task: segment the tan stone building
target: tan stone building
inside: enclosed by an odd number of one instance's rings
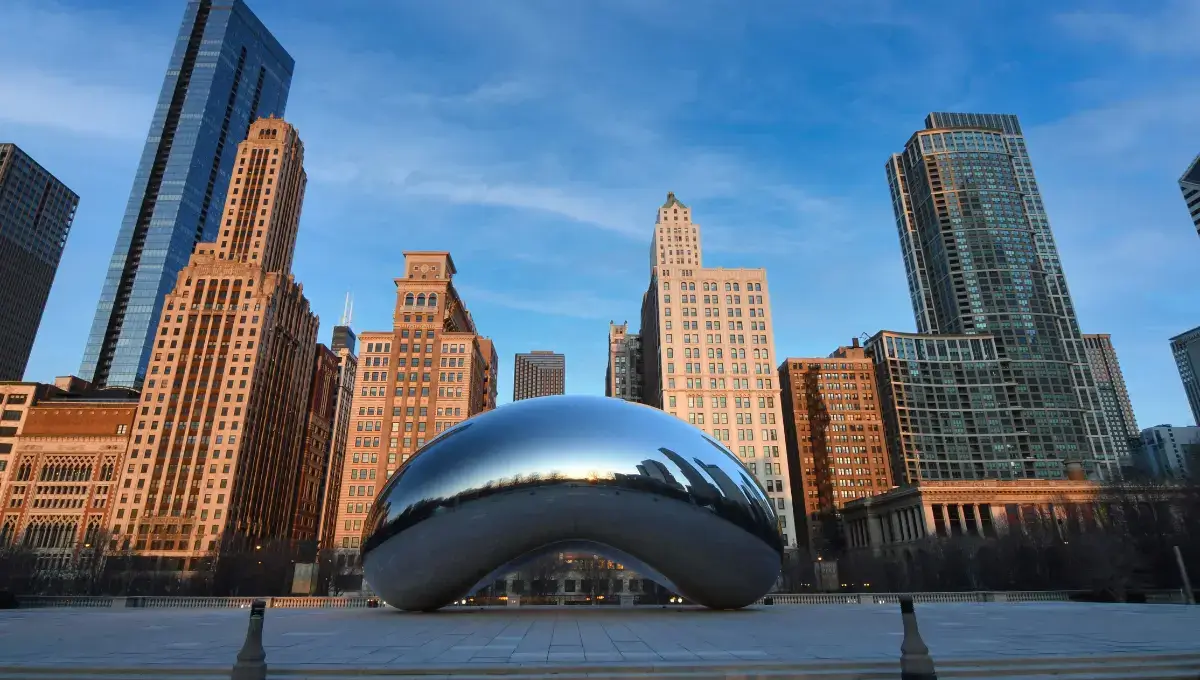
[[[273,118],[256,120],[240,146],[223,214],[224,224],[215,242],[199,244],[164,301],[123,478],[111,527],[119,547],[176,561],[162,564],[187,567],[191,560],[216,550],[291,538],[293,532],[294,502],[305,445],[305,428],[318,322],[290,269],[306,182],[302,141],[289,123]]]
[[[890,464],[878,400],[873,361],[855,338],[849,346],[842,346],[826,358],[787,358],[778,366],[789,464],[792,469],[792,494],[797,503],[798,538],[819,551],[838,538],[837,515],[845,504],[855,499],[883,493],[893,486]]]
[[[610,322],[608,341],[609,353],[605,379],[605,396],[613,397],[640,403],[642,399],[641,388],[641,340],[638,334],[628,332],[628,324],[624,322],[620,324]]]
[[[693,222],[690,209],[670,193],[658,211],[651,249],[651,282],[642,302],[641,335],[643,351],[642,386],[644,402],[692,423],[729,448],[764,485],[780,516],[780,530],[789,546],[795,545],[788,463],[784,449],[783,421],[778,389],[767,278],[765,269],[703,267],[699,225]]]
[[[0,382],[0,402],[4,406],[0,428],[0,547],[17,544],[33,549],[54,562],[46,566],[65,566],[82,555],[107,548],[107,519],[113,507],[138,402],[137,392],[120,388],[100,390],[77,378],[65,377],[52,384]]]
[[[361,543],[363,523],[374,497],[389,476],[439,433],[475,414],[496,407],[496,353],[490,341],[480,336],[470,315],[452,282],[456,269],[449,252],[405,252],[405,276],[395,279],[396,295],[392,330],[363,332],[359,339],[362,347],[356,390],[349,424],[347,459],[343,467],[334,542],[338,548],[357,549]]]

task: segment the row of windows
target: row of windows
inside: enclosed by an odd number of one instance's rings
[[[681,308],[681,315],[685,317],[699,317],[698,308],[686,307]],[[704,307],[704,318],[720,317],[720,308],[708,307]],[[756,318],[765,318],[765,312],[763,308],[749,308],[749,317]],[[742,308],[728,308],[726,316],[739,318],[742,317]],[[668,307],[663,309],[663,315],[669,318],[672,314],[672,308]]]
[[[702,283],[701,291],[716,291],[720,290],[718,282],[706,281]],[[685,290],[692,291],[696,290],[696,282],[683,281],[679,283],[681,291]],[[724,291],[739,291],[740,282],[724,282]],[[761,282],[747,282],[745,290],[750,291],[762,291]],[[670,281],[663,281],[663,291],[669,291],[671,283]],[[663,276],[670,276],[670,271],[664,269]],[[683,272],[686,277],[691,273],[686,270]]]
[[[720,295],[702,295],[703,304],[710,305],[720,305]],[[727,294],[725,297],[725,304],[742,304],[740,295],[731,295]],[[747,304],[764,304],[761,295],[747,295]],[[683,303],[697,304],[697,296],[693,294],[691,295],[682,295],[680,301]],[[663,299],[664,304],[671,303],[671,294],[664,294]]]
[[[436,307],[438,303],[438,295],[435,293],[426,294],[422,293],[415,295],[410,292],[405,295],[404,304],[407,307],[417,306],[418,307]]]

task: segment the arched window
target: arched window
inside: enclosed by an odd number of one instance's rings
[[[427,305],[430,307],[436,307],[437,305],[438,297],[436,293],[431,293],[428,297]]]
[[[423,307],[426,303],[426,297],[424,293],[417,295],[416,304],[419,307]]]
[[[725,290],[727,291],[731,291],[732,287],[731,283],[727,282],[725,284]]]
[[[405,297],[404,304],[406,306],[413,306],[415,302],[415,297],[413,293],[407,293]]]

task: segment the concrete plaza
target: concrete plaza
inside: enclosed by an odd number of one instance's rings
[[[695,667],[763,669],[853,661],[861,668],[893,668],[898,661],[902,630],[899,608],[894,605],[777,605],[725,612],[688,608],[604,608],[600,607],[457,609],[428,614],[403,613],[390,609],[317,610],[271,609],[266,612],[264,643],[271,672],[373,671],[400,674],[461,673],[473,668],[488,674],[535,668],[546,674],[568,668],[654,671]],[[920,630],[936,662],[1063,658],[1200,654],[1200,606],[1049,603],[918,604]],[[248,609],[41,609],[0,611],[0,677],[12,677],[44,667],[103,670],[161,668],[165,678],[169,669],[229,669],[245,637]]]

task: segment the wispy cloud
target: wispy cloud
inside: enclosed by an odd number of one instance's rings
[[[154,98],[144,91],[132,91],[117,87],[90,83],[80,79],[72,79],[62,75],[14,65],[7,65],[0,69],[0,99],[4,104],[0,109],[0,123],[47,128],[88,137],[133,141],[143,138],[155,103]]]
[[[485,304],[542,315],[567,317],[583,319],[610,319],[621,310],[625,309],[630,305],[624,300],[611,300],[599,297],[588,291],[562,291],[549,294],[545,291],[499,291],[472,285],[457,284],[457,289],[472,305]]]
[[[1181,158],[1194,156],[1194,146],[1188,146],[1184,140],[1200,141],[1200,135],[1195,130],[1195,112],[1200,109],[1200,91],[1189,83],[1183,88],[1162,88],[1149,92],[1134,92],[1093,107],[1075,111],[1057,121],[1030,128],[1028,133],[1041,149],[1048,149],[1062,161],[1068,156],[1087,159],[1101,159],[1110,162],[1109,167],[1095,168],[1100,174],[1122,173],[1154,167],[1173,156]],[[1180,165],[1177,172],[1182,172],[1184,166]]]
[[[1120,11],[1091,9],[1064,13],[1057,17],[1058,23],[1071,34],[1082,39],[1119,45],[1131,51],[1143,54],[1192,55],[1200,52],[1200,4],[1192,0],[1172,0],[1158,3],[1119,3]]]

